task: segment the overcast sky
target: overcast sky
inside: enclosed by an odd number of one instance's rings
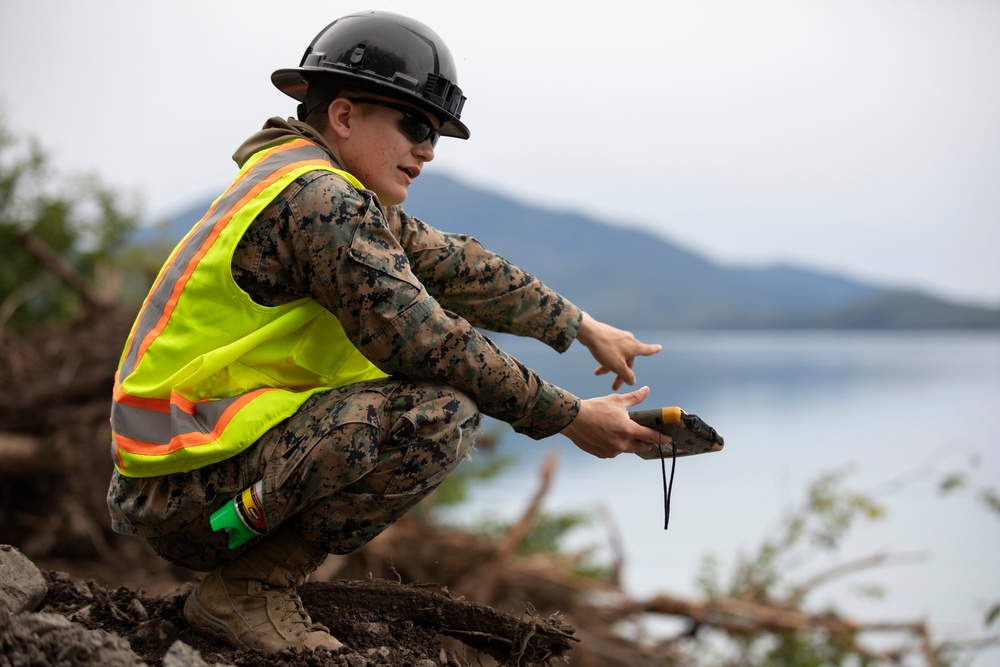
[[[274,69],[297,65],[308,42],[333,18],[361,9],[385,9],[416,17],[438,32],[451,47],[468,100],[463,117],[473,134],[470,142],[443,139],[429,168],[531,203],[649,229],[715,260],[733,264],[787,262],[895,286],[910,286],[974,302],[1000,306],[1000,3],[994,0],[731,0],[688,2],[619,0],[611,3],[439,0],[384,0],[368,3],[207,0],[173,2],[0,0],[0,108],[14,133],[38,137],[64,173],[94,172],[120,191],[140,194],[150,215],[163,216],[220,191],[234,175],[231,152],[270,115],[293,116],[295,103],[272,88],[268,77]]]

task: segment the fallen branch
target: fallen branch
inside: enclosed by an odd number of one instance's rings
[[[621,587],[621,577],[624,570],[625,558],[624,541],[619,527],[612,514],[606,506],[602,504],[598,508],[598,514],[608,528],[609,547],[612,553],[612,557],[607,579],[609,583],[617,587]]]
[[[789,597],[790,602],[800,603],[809,592],[830,581],[864,570],[873,568],[891,561],[899,562],[905,560],[919,560],[924,554],[891,554],[879,553],[860,559],[838,565],[814,576],[796,587]]]
[[[79,294],[82,299],[88,306],[99,309],[103,309],[110,305],[95,294],[88,280],[68,261],[37,236],[29,232],[21,232],[18,236],[18,241],[27,251],[47,267],[68,286]]]
[[[542,502],[549,492],[556,468],[558,458],[557,453],[553,450],[542,463],[540,472],[541,480],[538,488],[519,520],[515,523],[499,541],[497,549],[497,558],[505,561],[510,559],[535,524],[541,508]]]
[[[554,450],[544,460],[541,467],[541,480],[538,488],[522,515],[497,542],[491,557],[469,574],[467,586],[456,586],[456,590],[463,590],[470,599],[480,602],[487,603],[494,599],[499,577],[536,522],[544,499],[550,489],[556,468],[557,455]]]
[[[7,476],[23,476],[41,474],[66,473],[72,465],[71,457],[61,451],[54,451],[52,447],[45,446],[41,440],[31,435],[12,433],[0,433],[0,475]]]
[[[685,617],[697,625],[712,627],[733,635],[750,637],[766,633],[782,633],[820,630],[827,633],[829,643],[872,659],[888,660],[901,655],[899,650],[874,651],[860,646],[856,637],[861,633],[884,632],[896,632],[910,635],[918,639],[928,667],[936,667],[937,663],[927,625],[924,621],[902,622],[860,622],[829,613],[814,614],[793,606],[734,598],[715,598],[702,601],[695,601],[661,594],[637,605],[639,611]]]
[[[333,618],[324,618],[323,610],[353,606],[362,611],[381,610],[386,616],[408,620],[416,624],[433,628],[441,634],[458,639],[473,649],[483,652],[508,665],[540,665],[563,659],[579,640],[574,636],[575,630],[557,615],[542,619],[532,613],[525,614],[520,619],[485,605],[452,597],[448,592],[433,586],[402,585],[377,579],[365,581],[312,582],[300,589],[303,601],[317,620],[335,627],[337,617],[347,616],[336,612]]]

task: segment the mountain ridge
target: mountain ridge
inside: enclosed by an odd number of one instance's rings
[[[535,275],[595,317],[629,328],[730,329],[1000,329],[1000,309],[960,303],[916,290],[881,286],[841,275],[784,264],[750,267],[719,264],[650,232],[606,222],[583,214],[543,209],[462,182],[451,176],[426,172],[410,190],[405,210],[440,230],[465,234]],[[162,236],[175,243],[212,203],[207,199],[169,218]]]

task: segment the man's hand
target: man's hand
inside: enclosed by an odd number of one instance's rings
[[[645,451],[659,442],[670,442],[670,438],[661,434],[653,429],[639,425],[631,420],[628,414],[629,408],[642,402],[649,395],[649,387],[644,387],[625,394],[613,394],[581,401],[578,416],[560,432],[570,439],[576,446],[589,453],[600,458],[612,458],[620,454]]]
[[[585,312],[576,338],[585,346],[600,365],[595,371],[596,376],[614,372],[616,377],[612,384],[612,390],[617,391],[623,384],[634,385],[636,380],[632,367],[636,356],[646,356],[658,353],[663,347],[657,344],[644,344],[637,340],[633,334],[595,320]]]

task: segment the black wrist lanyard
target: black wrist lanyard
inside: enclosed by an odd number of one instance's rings
[[[664,530],[667,530],[669,525],[670,508],[672,489],[676,464],[676,442],[671,438],[671,453],[672,461],[670,475],[668,484],[665,461],[665,454],[661,438],[658,446],[660,455],[664,494],[664,509],[665,515],[664,526]]]

